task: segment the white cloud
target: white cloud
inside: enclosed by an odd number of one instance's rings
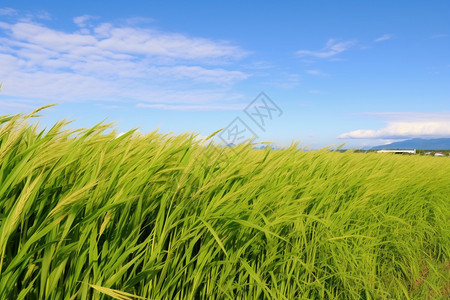
[[[0,8],[0,15],[12,16],[17,15],[17,11],[15,9],[11,8]]]
[[[135,20],[120,26],[109,23],[95,24],[96,18],[88,15],[74,17],[74,22],[80,29],[72,32],[57,30],[33,21],[21,19],[15,22],[0,22],[0,78],[3,83],[3,91],[0,97],[32,99],[36,102],[93,101],[132,102],[130,103],[152,102],[164,104],[177,103],[186,105],[220,101],[235,97],[228,90],[231,85],[248,78],[250,74],[241,70],[237,63],[250,53],[226,41],[216,41],[199,37],[193,37],[177,33],[170,33],[143,27],[129,26],[139,21]]]
[[[393,35],[391,34],[385,34],[381,36],[374,40],[374,42],[379,42],[389,40],[393,38]]]
[[[100,50],[107,50],[115,52],[138,55],[170,57],[180,59],[221,59],[225,58],[240,59],[250,53],[242,49],[227,42],[217,42],[202,38],[190,37],[175,33],[165,33],[150,29],[126,27],[116,27],[109,23],[103,23],[93,29],[95,41],[94,45]]]
[[[78,16],[74,18],[73,19],[74,23],[80,27],[85,27],[89,25],[88,21],[89,21],[96,18],[96,17],[89,15],[81,15],[83,16]]]
[[[369,129],[362,129],[349,132],[340,135],[339,138],[348,139],[396,139],[419,138],[419,137],[426,138],[450,137],[450,113],[380,113],[378,114],[372,114],[388,120],[386,127],[377,130]]]
[[[329,39],[327,42],[326,46],[322,49],[318,51],[300,50],[296,52],[297,55],[302,57],[305,56],[310,56],[320,58],[329,58],[345,51],[346,51],[352,47],[356,44],[356,41],[352,40],[344,41],[338,41],[334,39]]]
[[[308,74],[318,76],[325,76],[329,75],[320,70],[316,69],[312,69],[304,71]]]

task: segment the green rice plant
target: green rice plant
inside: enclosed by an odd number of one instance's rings
[[[333,299],[443,299],[449,296],[450,262],[450,160],[443,158],[328,151],[300,151],[297,144],[281,150],[254,150],[250,144],[229,148],[198,141],[193,134],[169,135],[152,132],[144,135],[134,130],[120,136],[108,123],[85,129],[68,129],[68,121],[62,121],[45,131],[29,120],[37,115],[36,111],[28,115],[0,116],[0,299]]]

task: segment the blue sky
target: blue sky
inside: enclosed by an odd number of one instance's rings
[[[0,7],[0,82],[4,83],[0,96],[0,115],[22,112],[50,103],[61,103],[46,112],[47,117],[41,121],[45,127],[62,118],[77,119],[73,126],[91,126],[105,119],[117,122],[116,127],[121,132],[137,127],[144,133],[158,128],[162,132],[195,132],[204,137],[222,127],[226,132],[237,131],[244,140],[252,132],[258,142],[268,141],[283,146],[299,140],[302,145],[313,149],[345,143],[350,148],[366,147],[414,137],[450,137],[450,2],[446,1],[231,1],[132,1],[42,1],[2,0]],[[263,91],[269,98],[255,98]],[[223,141],[227,143],[231,135],[223,134]]]

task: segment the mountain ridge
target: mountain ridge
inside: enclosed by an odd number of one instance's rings
[[[450,150],[450,138],[425,139],[419,138],[413,138],[415,139],[404,140],[406,141],[394,142],[386,145],[382,145],[376,146],[371,148],[371,150],[392,149],[409,149],[432,150]]]

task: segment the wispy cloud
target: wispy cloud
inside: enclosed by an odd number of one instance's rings
[[[8,16],[12,16],[17,15],[17,11],[15,9],[11,8],[0,8],[0,15]]]
[[[168,67],[160,68],[158,73],[162,76],[165,75],[173,77],[173,78],[182,79],[186,78],[195,80],[201,82],[214,82],[218,83],[223,82],[225,83],[244,80],[248,78],[250,75],[240,71],[232,71],[219,68],[209,69],[197,66],[177,66],[173,67]]]
[[[242,110],[247,106],[244,104],[240,104],[218,105],[213,105],[215,104],[207,105],[194,105],[172,104],[150,104],[140,103],[135,106],[141,108],[158,109],[167,110],[190,111],[209,111],[216,110],[214,111],[221,110]]]
[[[8,101],[0,101],[0,109],[24,109],[26,110],[35,108],[37,108],[33,106],[28,104],[22,103],[18,101],[14,102]]]
[[[430,37],[433,39],[446,38],[450,36],[447,34],[434,34]]]
[[[271,77],[266,81],[262,83],[265,85],[268,85],[283,89],[289,89],[294,88],[300,85],[301,83],[301,78],[299,74],[284,72],[283,72],[277,76],[273,74],[266,74]]]
[[[0,97],[19,97],[49,102],[56,101],[101,101],[175,103],[174,96],[179,95],[178,102],[189,104],[217,101],[218,94],[223,99],[234,97],[228,91],[232,85],[248,78],[250,74],[240,68],[240,62],[250,53],[228,41],[213,40],[158,30],[148,27],[115,24],[111,23],[99,23],[98,18],[84,14],[73,19],[78,28],[74,31],[60,31],[32,20],[19,18],[15,21],[0,21],[0,76],[3,82],[3,91]],[[0,13],[13,15],[14,10],[1,9]]]
[[[385,34],[381,36],[374,40],[374,42],[379,42],[389,40],[393,38],[393,35],[391,34]]]
[[[433,120],[445,121],[450,120],[450,111],[444,111],[442,112],[368,112],[361,114],[366,116],[373,117],[389,122],[393,121],[412,122],[424,122],[428,121]]]
[[[327,42],[325,47],[318,51],[302,50],[297,51],[296,54],[301,57],[308,56],[310,56],[318,58],[329,58],[334,56],[345,51],[346,51],[355,45],[356,45],[356,41],[354,40],[343,41],[339,41],[335,39],[329,39]]]
[[[85,27],[89,25],[89,21],[96,19],[96,17],[91,15],[80,15],[82,16],[78,16],[74,18],[73,17],[73,21],[77,26],[81,27]]]
[[[385,113],[371,114],[387,120],[387,124],[384,128],[378,129],[362,129],[349,132],[340,135],[339,138],[346,139],[397,139],[418,138],[420,137],[425,138],[450,137],[450,113],[443,112],[445,113]]]
[[[328,74],[320,70],[316,69],[308,69],[310,70],[306,70],[305,73],[316,76],[327,76]]]
[[[175,33],[167,33],[150,29],[126,27],[117,27],[110,23],[103,23],[90,29],[90,34],[71,33],[54,30],[43,25],[29,22],[19,22],[14,24],[2,23],[2,27],[6,30],[11,42],[20,43],[24,47],[30,44],[46,48],[59,53],[65,51],[71,54],[75,51],[81,50],[90,55],[102,54],[106,51],[119,54],[138,55],[144,55],[148,57],[166,57],[182,59],[241,58],[249,53],[237,47],[225,42],[217,42],[202,38],[190,37]],[[82,16],[74,19],[80,27],[86,27],[90,16]]]

